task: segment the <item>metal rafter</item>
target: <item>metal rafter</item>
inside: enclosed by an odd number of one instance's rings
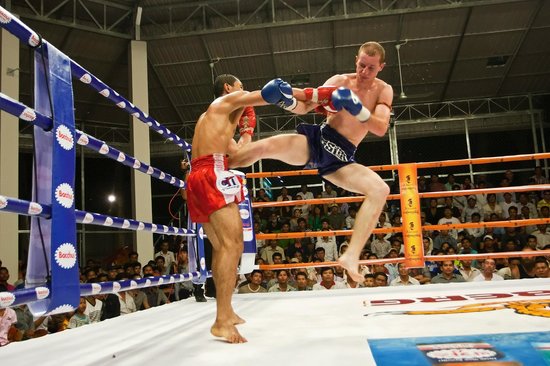
[[[468,8],[466,16],[463,25],[460,37],[453,56],[452,60],[451,65],[448,72],[447,77],[443,91],[441,95],[441,100],[444,100],[447,94],[448,88],[450,84],[453,74],[457,62],[457,58],[460,52],[466,31],[468,27],[471,17],[472,12],[472,8]]]
[[[11,1],[11,7],[12,11],[20,15],[22,19],[29,19],[79,29],[131,40],[132,36],[128,31],[127,27],[121,26],[124,21],[132,17],[134,11],[134,7],[109,1],[97,0],[60,0],[48,10],[46,12],[46,2],[49,8],[55,2],[51,0],[40,0],[39,7],[34,5],[28,0],[22,1]],[[65,7],[70,5],[72,6],[72,11],[70,16],[61,13]]]
[[[501,89],[505,81],[508,77],[511,67],[515,60],[522,46],[527,35],[530,31],[535,20],[539,12],[542,7],[544,2],[543,0],[539,0],[535,8],[531,13],[530,18],[522,35],[515,48],[513,53],[510,58],[509,58],[504,70],[503,75],[496,90],[496,95],[499,95]]]
[[[144,37],[149,40],[170,38],[190,35],[216,33],[227,31],[306,24],[331,21],[365,18],[374,16],[407,14],[420,12],[467,8],[478,6],[526,2],[530,0],[468,0],[458,1],[436,0],[426,3],[421,1],[413,2],[401,2],[393,0],[384,1],[346,0],[328,0],[316,11],[311,11],[309,1],[305,2],[302,8],[292,7],[282,0],[263,0],[254,10],[246,12],[239,5],[239,0],[222,0],[220,1],[204,1],[188,3],[171,4],[163,6],[155,6],[153,10],[157,13],[164,8],[168,10],[186,8],[193,9],[197,7],[211,7],[218,4],[235,5],[231,9],[224,12],[216,11],[227,20],[233,17],[246,20],[234,22],[235,26],[225,27],[220,22],[212,28],[180,32],[163,33],[149,29]],[[292,14],[296,14],[296,19],[290,20],[281,20],[277,18],[277,10],[288,9]],[[251,19],[265,7],[264,22],[259,24],[248,24]],[[348,3],[365,3],[372,11],[361,11],[358,6],[353,13]],[[337,11],[325,13],[325,8],[329,5],[334,5],[338,4]],[[192,21],[205,23],[203,18],[198,16]],[[281,8],[277,8],[274,4],[281,4]],[[188,16],[185,22],[191,21]],[[155,24],[159,24],[158,18]]]

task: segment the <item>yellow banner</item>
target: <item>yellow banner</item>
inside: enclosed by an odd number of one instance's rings
[[[424,267],[424,258],[420,212],[421,208],[418,194],[417,177],[417,170],[415,164],[401,164],[398,168],[400,192],[403,231],[405,259],[405,266],[411,268],[417,268]]]

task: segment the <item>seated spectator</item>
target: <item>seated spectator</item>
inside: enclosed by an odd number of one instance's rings
[[[364,281],[364,287],[375,287],[374,276],[374,274],[370,273],[368,273],[364,275],[365,280]]]
[[[455,248],[457,248],[457,242],[456,238],[450,235],[449,230],[441,230],[437,236],[435,238],[433,242],[433,248],[436,249],[440,250],[442,246],[442,244],[446,242],[447,243],[451,246]]]
[[[548,230],[548,225],[546,224],[541,224],[537,225],[537,230],[533,231],[531,234],[537,238],[537,249],[542,249],[548,245],[550,245],[550,230]]]
[[[437,204],[437,198],[430,198],[430,202],[428,207],[424,212],[426,215],[426,222],[428,222],[434,224],[438,222],[443,216],[443,207],[439,207]]]
[[[284,250],[282,247],[278,246],[278,243],[276,239],[271,239],[267,240],[268,244],[263,250],[261,254],[261,257],[264,261],[265,262],[269,264],[273,264],[273,259],[272,257],[274,253],[279,253],[284,256],[283,257],[283,261],[285,259],[284,254]]]
[[[315,247],[316,245],[316,250],[319,248],[323,248],[325,251],[325,261],[334,261],[338,258],[338,254],[336,241],[334,236],[323,236],[318,238]]]
[[[312,290],[312,288],[308,283],[308,277],[306,273],[302,271],[300,271],[296,273],[295,278],[296,290],[299,291],[308,291]]]
[[[345,222],[346,218],[345,217],[340,211],[339,205],[337,204],[330,204],[329,207],[330,211],[326,218],[331,229],[334,230],[343,230],[345,227]]]
[[[479,253],[493,253],[498,251],[497,248],[498,250],[497,244],[493,236],[489,235],[485,235],[483,239],[483,242],[480,243],[480,248]]]
[[[446,207],[444,209],[444,214],[442,218],[438,221],[438,225],[447,225],[460,224],[460,220],[457,217],[453,216],[452,208]],[[455,239],[459,238],[458,237],[458,230],[456,229],[449,229],[448,231],[450,236],[451,236]],[[456,248],[456,245],[453,246]]]
[[[388,286],[388,278],[386,273],[381,271],[380,271],[373,273],[375,287],[384,287]]]
[[[536,184],[546,184],[548,183],[548,179],[543,173],[542,167],[540,166],[536,166],[534,170],[534,175],[529,178],[532,179],[535,185]]]
[[[90,323],[98,323],[101,319],[101,313],[103,306],[103,301],[99,299],[104,297],[102,295],[91,295],[85,297],[86,308],[85,309],[84,314],[88,316]],[[100,282],[96,279],[88,283]]]
[[[69,321],[68,329],[71,329],[79,327],[90,324],[90,318],[85,314],[86,306],[86,300],[83,296],[82,298],[81,296],[79,305],[72,316],[71,317]]]
[[[535,278],[550,278],[550,270],[548,261],[543,257],[540,257],[535,260]]]
[[[300,197],[300,199],[305,200],[310,200],[314,199],[314,195],[313,194],[309,189],[307,184],[302,184],[301,186],[301,190],[296,195]],[[301,213],[302,217],[307,220],[311,208],[309,204],[305,204],[301,206],[302,213],[301,211]]]
[[[15,326],[17,322],[17,316],[14,310],[8,307],[6,308],[0,308],[0,347],[7,345],[11,340],[12,342],[11,335],[17,332]],[[8,290],[2,285],[0,285],[0,292]]]
[[[120,315],[124,315],[135,312],[137,311],[135,303],[133,297],[129,291],[122,291],[115,294],[118,298],[120,306]],[[119,274],[117,277],[117,281],[124,281],[130,279],[124,274]],[[165,259],[161,255],[157,258]]]
[[[322,221],[323,217],[322,213],[321,206],[317,205],[313,207],[312,211],[310,214],[308,218],[308,228],[313,231],[320,231],[322,228]]]
[[[155,267],[158,271],[160,276],[161,275],[166,275],[170,274],[170,267],[167,266],[165,262],[165,258],[162,256],[158,256],[156,257],[155,258]],[[129,274],[126,274],[126,277],[129,278]]]
[[[432,192],[438,192],[445,191],[446,189],[445,185],[442,183],[441,183],[437,174],[432,174],[430,178],[429,191]]]
[[[376,235],[375,233],[375,238],[371,243],[371,252],[377,256],[379,258],[384,258],[389,252],[391,248],[391,245],[389,241],[385,239],[386,234],[382,233],[377,233]]]
[[[517,246],[515,240],[509,240],[505,242],[504,241],[501,250],[504,252],[510,252],[517,251],[521,250],[521,248]]]
[[[455,202],[454,197],[445,197],[444,200],[444,209],[447,208],[451,210],[452,216],[458,219],[460,219],[462,211],[458,204],[460,204],[460,202]]]
[[[297,290],[293,287],[289,285],[289,274],[288,270],[284,269],[279,269],[281,270],[276,271],[277,280],[276,284],[269,288],[268,292],[286,292],[295,291]]]
[[[273,264],[277,265],[278,264],[283,264],[284,262],[283,258],[283,254],[277,252],[272,255]]]
[[[505,234],[501,237],[501,242],[515,241],[514,242],[518,248],[522,248],[527,243],[527,239],[526,235],[521,233],[514,227],[506,227],[505,230]]]
[[[409,275],[418,281],[421,285],[430,283],[431,279],[431,275],[429,270],[426,266],[422,268],[413,268],[409,269]]]
[[[17,317],[17,321],[15,325],[17,331],[14,337],[15,341],[27,340],[35,337],[35,328],[34,319],[32,314],[28,308],[26,304],[15,306],[14,310]]]
[[[543,193],[542,199],[537,202],[537,209],[539,213],[539,217],[542,217],[542,214],[541,209],[544,207],[550,207],[550,190],[544,190]]]
[[[319,247],[315,249],[315,259],[321,262],[325,262],[325,250],[323,247]]]
[[[282,201],[289,200],[289,201],[293,198],[289,195],[288,190],[288,188],[287,187],[283,187],[282,186],[281,191],[279,196],[277,196],[276,201],[280,202]]]
[[[285,249],[289,247],[294,241],[294,239],[286,238],[284,239],[278,239],[277,242],[277,246],[282,248]],[[289,233],[290,231],[290,227],[289,223],[286,222],[281,225],[281,229],[279,230],[274,231],[274,232],[283,233],[281,234]]]
[[[497,203],[495,194],[488,194],[487,197],[487,204],[486,204],[482,207],[482,211],[484,216],[484,221],[490,221],[491,214],[496,214],[499,220],[502,219],[503,213],[503,211],[502,206]]]
[[[504,192],[506,193],[503,193],[504,200],[500,204],[503,210],[503,214],[502,218],[504,219],[508,219],[510,215],[509,214],[509,210],[512,206],[516,208],[516,213],[518,210],[518,206],[514,200],[513,199],[512,193],[508,192]]]
[[[294,258],[296,253],[300,253],[301,257],[303,257],[303,254],[306,249],[303,245],[302,243],[302,239],[300,238],[295,238],[293,244],[286,248],[285,253],[286,258],[290,259]]]
[[[292,216],[289,221],[289,227],[290,231],[294,232],[298,231],[299,226],[298,224],[298,220],[300,219],[305,220],[302,216],[302,212],[301,208],[295,208],[294,207]]]
[[[355,222],[357,211],[355,207],[354,206],[350,206],[348,211],[348,215],[345,219],[345,228],[349,230],[352,229]]]
[[[513,257],[506,260],[505,265],[504,267],[497,271],[497,274],[504,278],[505,280],[516,279],[520,279],[521,277],[521,273],[520,268],[521,264],[521,260],[522,259]]]
[[[473,282],[490,281],[501,281],[505,279],[496,273],[495,272],[496,268],[496,264],[494,259],[488,258],[483,260],[481,273],[473,279]]]
[[[387,263],[383,265],[386,269],[386,273],[388,274],[388,282],[391,282],[390,283],[399,276],[398,267],[398,263]],[[395,248],[391,248],[386,258],[390,258],[395,259],[399,257],[399,253],[398,252]]]
[[[324,267],[320,269],[321,277],[321,281],[313,285],[313,290],[322,290],[341,289],[345,289],[346,285],[342,282],[336,282],[334,279],[334,272],[333,268],[329,267]]]
[[[167,274],[171,273],[175,273],[174,271],[170,272],[172,270],[172,266],[176,265],[176,260],[174,252],[170,251],[169,248],[169,243],[167,240],[163,240],[161,243],[160,247],[160,251],[154,254],[155,259],[160,256],[164,258],[164,262],[166,267],[167,267]]]
[[[10,276],[9,270],[5,267],[0,267],[0,286],[4,286],[7,290],[7,291],[11,292],[15,290],[15,286],[12,286],[14,285],[8,283]]]
[[[253,270],[249,277],[249,283],[243,286],[239,287],[238,294],[254,293],[263,293],[268,291],[265,288],[261,286],[263,279],[263,272],[259,270]]]
[[[269,218],[266,223],[265,227],[265,231],[269,233],[278,231],[281,227],[281,223],[276,213],[272,212],[271,214],[270,212]]]
[[[448,283],[461,282],[465,282],[464,278],[459,274],[455,273],[455,270],[453,262],[454,261],[448,260],[440,262],[440,269],[441,273],[435,276],[431,279],[431,283]]]
[[[423,235],[423,243],[424,255],[432,255],[433,245],[433,241],[430,237],[426,236]]]
[[[463,211],[461,216],[462,222],[472,222],[472,215],[476,212],[480,218],[481,214],[481,211],[482,213],[481,207],[479,207],[477,203],[477,199],[475,195],[470,195],[467,200],[467,204]]]
[[[406,267],[404,263],[398,263],[397,268],[398,266],[398,274],[399,274],[395,279],[390,282],[390,286],[399,286],[416,285],[420,285],[420,282],[414,278],[410,276],[410,272],[408,268]]]

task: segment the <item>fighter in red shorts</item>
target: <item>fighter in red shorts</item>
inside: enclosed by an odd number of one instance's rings
[[[211,328],[211,333],[215,336],[224,338],[231,343],[243,343],[247,340],[240,335],[235,325],[245,321],[234,313],[231,303],[231,299],[235,281],[238,262],[243,250],[243,236],[242,223],[239,213],[237,203],[244,199],[242,183],[228,168],[226,155],[237,147],[233,137],[238,124],[242,134],[250,134],[253,130],[250,114],[247,121],[241,120],[245,106],[253,106],[275,104],[287,109],[292,109],[298,104],[292,96],[292,89],[288,84],[279,79],[271,81],[260,91],[249,92],[243,91],[242,84],[236,77],[227,74],[218,76],[214,84],[215,99],[200,117],[196,125],[192,145],[191,171],[187,180],[187,195],[189,214],[194,222],[202,223],[205,231],[213,246],[212,272],[216,287],[217,314],[215,322]]]

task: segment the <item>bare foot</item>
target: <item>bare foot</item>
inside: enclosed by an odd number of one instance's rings
[[[248,341],[242,336],[240,334],[237,329],[233,324],[229,323],[223,323],[216,321],[211,328],[211,334],[217,337],[223,338],[229,343],[244,343]]]
[[[235,325],[242,324],[246,323],[246,321],[240,317],[235,313],[233,313],[232,319],[232,323]]]
[[[345,254],[338,259],[338,263],[347,270],[347,274],[356,282],[360,283],[364,282],[364,278],[358,271],[359,264],[358,263],[358,259],[356,258],[351,258]]]

